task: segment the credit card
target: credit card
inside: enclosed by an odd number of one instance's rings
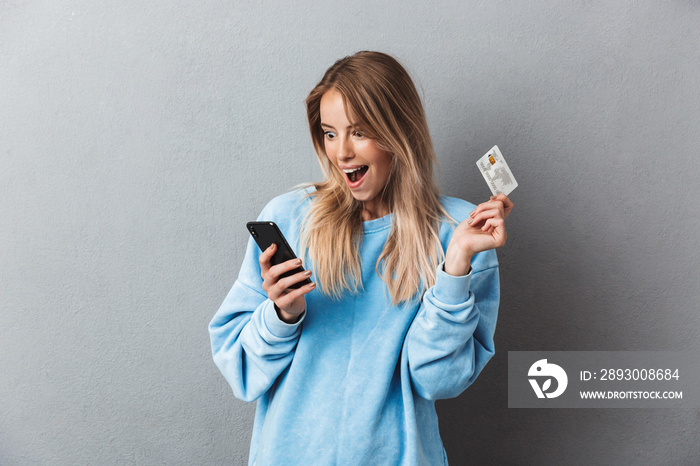
[[[496,145],[476,162],[477,166],[488,185],[491,191],[494,196],[501,193],[509,195],[518,185],[513,175],[501,153],[497,145]]]

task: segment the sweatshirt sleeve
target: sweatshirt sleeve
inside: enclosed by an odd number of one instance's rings
[[[406,347],[409,369],[414,389],[419,396],[431,400],[456,397],[474,381],[494,353],[494,335],[500,295],[498,266],[494,250],[483,252],[481,258],[472,262],[473,269],[467,276],[455,277],[444,272],[442,263],[438,268],[436,282],[424,295],[420,307],[407,335]],[[477,262],[481,267],[474,268]]]
[[[296,324],[288,324],[280,320],[271,301],[262,287],[259,260],[260,251],[253,239],[249,238],[246,252],[238,278],[208,326],[214,361],[232,388],[235,396],[245,401],[253,401],[263,395],[292,361],[295,348],[299,338],[304,317]]]

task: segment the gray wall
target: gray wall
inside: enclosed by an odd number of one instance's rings
[[[361,49],[385,50],[403,61],[421,88],[441,165],[441,185],[445,193],[478,202],[490,195],[473,162],[497,142],[521,184],[512,196],[517,207],[509,221],[509,243],[501,252],[503,295],[497,338],[498,353],[477,382],[459,398],[439,403],[443,436],[452,464],[700,464],[700,411],[672,409],[525,410],[507,409],[507,350],[676,350],[699,345],[698,231],[700,94],[700,4],[696,0],[654,1],[507,2],[503,1],[359,2],[260,2],[180,1],[124,2],[3,0],[0,9],[0,464],[242,464],[247,456],[254,406],[237,401],[211,361],[206,325],[236,277],[247,235],[243,225],[271,198],[298,183],[321,178],[306,129],[303,99],[333,60]]]

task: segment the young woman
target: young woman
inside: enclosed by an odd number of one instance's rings
[[[434,400],[457,396],[471,384],[494,353],[493,337],[499,300],[498,264],[494,250],[506,241],[504,221],[514,204],[502,194],[476,206],[458,199],[440,196],[434,176],[435,157],[422,105],[409,75],[395,59],[379,52],[361,52],[337,61],[307,97],[307,113],[312,140],[325,174],[325,181],[276,197],[263,210],[258,219],[276,222],[308,270],[282,279],[280,275],[301,265],[298,259],[271,266],[275,245],[261,253],[251,238],[239,276],[209,327],[214,360],[240,400],[258,401],[248,463],[261,465],[362,465],[435,465],[448,463],[438,430]],[[289,286],[312,276],[314,281],[295,290]]]

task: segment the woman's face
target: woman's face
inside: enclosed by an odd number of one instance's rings
[[[366,137],[353,127],[346,114],[341,94],[336,89],[331,89],[322,96],[320,103],[321,126],[324,132],[324,144],[326,153],[331,163],[341,171],[352,194],[355,198],[363,203],[363,220],[369,220],[383,216],[389,213],[389,208],[381,197],[381,193],[388,181],[391,170],[392,155],[378,146],[377,141]]]

